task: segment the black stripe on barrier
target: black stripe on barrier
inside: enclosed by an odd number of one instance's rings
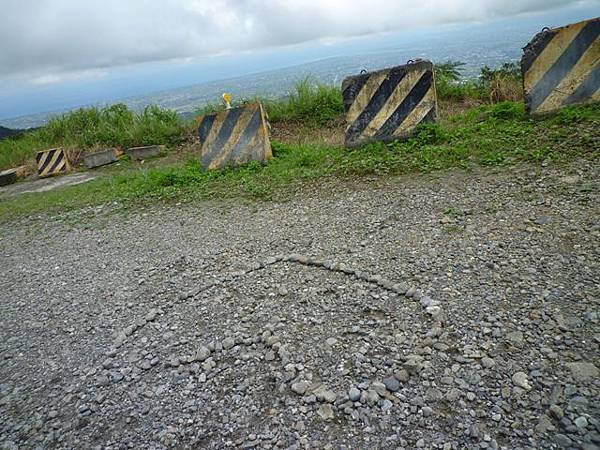
[[[375,137],[379,139],[392,134],[396,130],[397,130],[404,121],[425,96],[432,87],[433,75],[432,71],[426,71],[397,108],[381,127]]]
[[[38,161],[38,165],[41,158],[44,158],[43,159],[41,167],[38,166],[38,171],[40,174],[44,173],[54,157],[55,153],[59,151],[58,149],[54,149],[38,154],[39,158]]]
[[[565,105],[582,102],[589,98],[599,89],[600,85],[600,63],[591,71],[587,77],[577,88],[564,102]]]
[[[536,37],[531,45],[537,55],[536,57],[532,52],[526,53],[526,57],[522,61],[522,69],[523,73],[527,72],[531,67],[537,58],[544,50],[552,40],[556,34],[556,32],[548,31],[544,31]]]
[[[51,174],[57,171],[59,167],[60,166],[65,164],[64,159],[64,153],[62,153],[56,160],[54,164],[50,169],[47,174]]]
[[[199,138],[201,142],[204,142],[208,136],[209,133],[214,123],[216,115],[215,117],[214,113],[213,115],[208,115],[204,116],[201,123],[199,127]]]
[[[216,138],[212,144],[210,150],[203,158],[203,160],[209,163],[218,155],[222,148],[230,138],[241,114],[242,114],[242,108],[236,108],[227,111],[227,115],[223,122]]]
[[[260,108],[257,108],[253,114],[250,121],[241,135],[240,138],[232,150],[230,154],[230,159],[234,159],[238,157],[245,148],[246,146],[250,144],[253,138],[257,133],[262,124]]]
[[[342,93],[344,105],[345,112],[348,112],[354,101],[364,86],[372,75],[365,75],[359,76],[349,80],[348,84]]]
[[[581,30],[553,65],[544,75],[540,81],[533,87],[529,94],[531,111],[537,109],[552,92],[576,64],[592,43],[597,39],[600,32],[600,22],[590,22]]]
[[[386,78],[379,87],[367,106],[349,128],[347,132],[347,137],[350,141],[359,136],[365,130],[368,125],[376,116],[392,94],[397,85],[398,85],[407,74],[406,70],[392,69]]]

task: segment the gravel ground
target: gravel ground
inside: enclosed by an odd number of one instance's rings
[[[38,218],[2,226],[0,233],[1,276],[0,303],[0,448],[346,448],[519,449],[552,448],[598,449],[600,445],[599,210],[599,169],[581,160],[564,167],[531,167],[370,180],[349,185],[331,181],[303,190],[286,203],[213,202],[158,206],[129,212],[112,205],[43,220]]]

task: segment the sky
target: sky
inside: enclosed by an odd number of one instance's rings
[[[253,54],[271,54],[270,67],[290,65],[295,48],[310,43],[316,54],[329,45],[362,36],[441,24],[481,21],[568,6],[600,7],[600,0],[277,0],[0,0],[0,102],[8,106],[21,100],[32,102],[45,92],[69,89],[74,102],[78,99],[77,87],[85,84],[87,91],[81,93],[81,102],[89,98],[90,88],[98,100],[103,100],[103,95],[116,96],[155,90],[158,86],[156,80],[177,72],[176,68],[188,65],[204,65],[207,69],[207,78],[229,77],[261,69],[253,60]],[[134,93],[129,87],[133,81],[137,85]]]

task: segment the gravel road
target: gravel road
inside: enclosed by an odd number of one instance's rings
[[[111,205],[44,219],[23,220],[0,229],[0,448],[123,449],[127,448],[450,449],[600,449],[600,287],[599,167],[583,160],[564,166],[531,166],[359,181],[350,185],[330,180],[300,191],[285,203],[252,203],[247,201],[199,202],[131,210]]]

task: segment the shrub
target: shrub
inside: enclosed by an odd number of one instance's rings
[[[100,146],[125,148],[138,145],[175,144],[184,137],[184,129],[175,112],[154,106],[148,107],[139,113],[132,112],[125,104],[116,104],[109,107],[101,108],[94,107],[81,109],[50,119],[46,125],[37,130],[17,138],[0,141],[0,168],[6,168],[25,163],[33,158],[37,151],[54,147],[64,147],[79,150],[89,149]]]
[[[270,120],[274,122],[286,120],[291,121],[303,121],[309,124],[320,125],[324,124],[336,118],[344,112],[343,101],[341,90],[336,86],[323,84],[315,82],[312,78],[308,77],[297,82],[294,90],[285,98],[277,100],[268,100],[264,101]]]
[[[490,69],[487,65],[481,69],[480,80],[482,88],[488,92],[490,102],[495,103],[507,101],[518,101],[523,99],[523,95],[522,78],[520,68],[515,62],[504,63],[499,69]]]

